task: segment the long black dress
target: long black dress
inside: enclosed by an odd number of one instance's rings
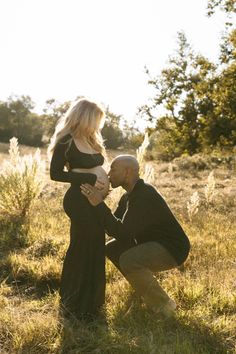
[[[105,235],[104,230],[101,226],[96,217],[93,206],[91,206],[86,197],[81,194],[80,187],[81,183],[86,183],[95,184],[97,176],[89,173],[78,173],[70,171],[70,169],[77,168],[90,168],[104,164],[104,158],[100,153],[94,154],[88,154],[79,151],[70,135],[68,135],[60,140],[54,151],[51,162],[50,169],[50,176],[52,180],[71,183],[70,187],[65,194],[63,202],[63,207],[71,222],[70,233],[70,244],[64,260],[60,288],[61,303],[68,313],[72,314],[78,318],[86,318],[96,316],[104,303],[105,295]],[[69,171],[64,171],[64,166],[69,167]]]

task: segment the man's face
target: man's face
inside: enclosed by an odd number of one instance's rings
[[[126,178],[126,170],[122,163],[119,161],[115,161],[111,163],[110,170],[108,174],[109,178],[112,188],[117,188],[115,187],[123,186],[125,182]]]

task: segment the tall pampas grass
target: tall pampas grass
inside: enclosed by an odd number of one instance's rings
[[[140,177],[144,179],[146,181],[144,182],[153,183],[155,179],[154,169],[151,164],[146,164],[145,158],[147,150],[148,147],[150,142],[149,140],[148,133],[145,133],[144,139],[142,144],[141,145],[136,151],[136,157],[138,161],[140,168]]]
[[[197,214],[199,209],[200,199],[198,192],[197,191],[192,194],[192,195],[189,202],[187,202],[187,209],[189,220],[192,221],[193,217]]]
[[[10,141],[9,158],[4,161],[0,172],[0,216],[4,216],[4,220],[8,219],[14,223],[24,223],[29,215],[30,209],[33,202],[39,195],[43,188],[45,181],[45,161],[41,161],[40,151],[38,148],[34,154],[20,156],[17,138],[13,137]]]
[[[207,179],[207,183],[204,189],[205,198],[206,202],[207,207],[208,206],[212,203],[216,193],[215,188],[215,184],[216,184],[214,175],[214,171],[211,171]]]
[[[145,133],[144,139],[142,143],[138,149],[136,151],[136,157],[138,161],[140,168],[140,174],[142,175],[144,173],[145,163],[145,157],[147,149],[147,148],[149,145],[149,140],[148,135],[149,134]]]

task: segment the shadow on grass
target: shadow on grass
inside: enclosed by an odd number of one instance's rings
[[[39,299],[39,300],[46,296],[47,296],[59,290],[59,282],[60,281],[51,279],[52,280],[43,280],[36,283],[25,279],[15,279],[10,276],[5,279],[4,279],[6,284],[11,286],[13,290],[13,292],[19,296],[19,295],[29,297],[33,300],[34,299]]]
[[[12,264],[8,262],[8,253],[0,253],[1,260],[0,263],[0,282],[4,282],[6,285],[11,286],[13,293],[18,296],[25,296],[30,297],[33,299],[40,299],[48,295],[53,293],[59,289],[60,283],[60,278],[51,276],[50,278],[46,277],[40,277],[36,278],[35,275],[28,272],[24,272],[14,276],[13,268]]]
[[[14,275],[15,272],[14,267],[14,262],[11,261],[11,255],[21,256],[27,248],[28,244],[22,243],[20,239],[15,236],[11,238],[8,233],[8,235],[4,237],[4,233],[1,233],[6,229],[1,226],[0,233],[0,282],[3,282],[12,287],[13,291],[17,294],[33,296],[31,297],[36,298],[41,298],[59,289],[60,281],[60,277],[56,274],[37,274],[37,272],[32,271],[32,267],[26,263],[22,265],[19,261],[15,268],[19,269],[19,273],[17,269],[17,275]],[[39,262],[43,262],[45,261],[43,257],[38,257]]]
[[[118,310],[112,321],[112,329],[123,334],[125,328],[125,331],[129,331],[134,336],[139,338],[140,347],[144,350],[150,346],[150,340],[152,343],[151,347],[155,348],[167,348],[163,353],[173,354],[177,353],[186,354],[194,353],[195,354],[201,353],[212,354],[225,354],[233,352],[233,343],[227,343],[224,334],[216,333],[202,321],[199,319],[194,319],[188,316],[178,318],[178,312],[175,318],[164,320],[152,313],[148,311],[135,294],[130,294],[123,307]],[[152,352],[151,349],[147,349],[146,353]],[[190,347],[193,351],[189,352]],[[136,353],[139,353],[138,348]]]
[[[61,333],[60,354],[79,353],[101,353],[105,354],[111,353],[115,353],[113,345],[112,335],[107,325],[106,318],[103,314],[100,318],[94,319],[88,319],[80,320],[76,319],[73,315],[69,315],[62,310],[59,310],[58,318],[61,325]]]
[[[137,298],[129,297],[123,308],[116,312],[115,317],[108,319],[108,326],[101,325],[98,320],[91,323],[86,323],[82,321],[71,320],[65,319],[61,320],[62,329],[60,354],[80,353],[127,354],[127,353],[140,354],[160,353],[167,354],[223,354],[230,353],[230,348],[226,348],[226,344],[223,337],[222,339],[219,334],[212,333],[211,329],[196,320],[196,321],[183,318],[164,321],[154,317],[142,306]]]

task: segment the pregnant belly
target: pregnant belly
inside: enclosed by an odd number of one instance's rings
[[[103,188],[102,186],[101,192],[104,198],[108,193],[109,189],[109,180],[107,174],[103,168],[102,166],[97,166],[92,168],[87,169],[83,168],[76,168],[71,170],[71,171],[81,173],[91,173],[96,175],[98,180],[103,183]]]

